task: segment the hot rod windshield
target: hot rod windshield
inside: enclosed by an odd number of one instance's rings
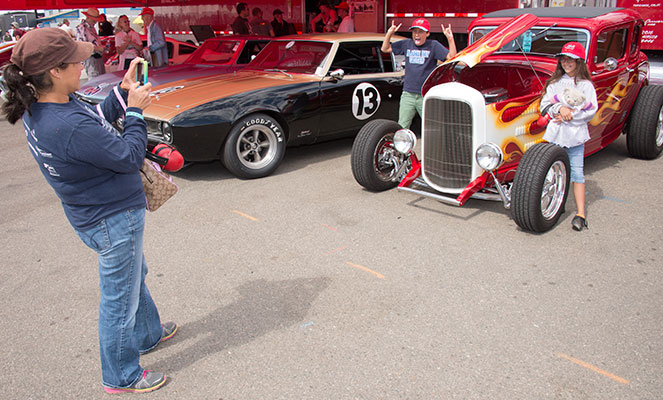
[[[588,31],[580,29],[565,28],[557,27],[538,27],[536,26],[529,29],[496,51],[495,54],[504,53],[519,53],[523,51],[529,54],[548,56],[554,56],[559,53],[564,44],[571,41],[580,42],[587,50],[590,36]],[[470,44],[475,42],[485,35],[494,30],[497,27],[476,27],[470,34]]]
[[[298,40],[292,40],[288,41],[272,41],[248,64],[247,68],[263,70],[270,69],[276,69],[287,72],[295,73],[312,74],[316,73],[330,52],[332,45],[330,42],[322,42]]]

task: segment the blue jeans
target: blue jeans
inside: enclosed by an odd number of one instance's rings
[[[103,384],[108,387],[119,388],[128,387],[142,377],[143,370],[139,364],[139,353],[151,349],[160,342],[162,331],[159,314],[145,283],[145,277],[148,271],[143,252],[143,238],[145,219],[145,209],[135,209],[122,212],[99,222],[96,226],[85,231],[75,230],[84,243],[99,254],[100,297],[98,330]]]
[[[565,148],[569,157],[571,172],[571,181],[577,183],[585,183],[584,170],[584,144],[583,144],[569,148]]]

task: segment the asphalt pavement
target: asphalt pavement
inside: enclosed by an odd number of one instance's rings
[[[165,372],[170,379],[165,387],[140,398],[165,399],[660,399],[663,392],[663,267],[662,159],[645,161],[629,158],[623,137],[586,161],[589,230],[578,233],[571,230],[573,200],[566,204],[569,211],[552,231],[537,236],[520,230],[500,203],[470,200],[462,209],[396,190],[369,193],[355,183],[350,168],[351,139],[287,150],[282,166],[268,178],[247,181],[234,178],[218,162],[192,165],[173,176],[181,191],[147,219],[145,252],[150,270],[147,281],[164,320],[174,320],[181,326],[177,335],[140,360],[145,368]],[[3,342],[0,399],[103,399],[97,337],[98,281],[96,255],[81,243],[66,220],[59,201],[42,176],[27,147],[23,127],[1,120],[3,170],[0,176],[2,250],[0,332]]]

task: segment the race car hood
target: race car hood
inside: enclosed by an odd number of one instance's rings
[[[539,18],[531,14],[523,14],[504,23],[477,41],[460,52],[453,58],[440,65],[429,75],[422,88],[422,93],[425,94],[428,89],[437,83],[438,78],[444,76],[457,65],[461,63],[466,65],[471,68],[485,59],[506,44],[513,40],[533,26],[538,22]]]
[[[165,120],[169,120],[180,113],[200,105],[221,99],[257,90],[293,84],[319,81],[320,77],[314,75],[294,74],[285,74],[277,71],[273,72],[248,70],[244,70],[235,73],[194,79],[187,79],[153,88],[151,105],[144,110],[143,114],[149,118]]]
[[[241,69],[244,65],[239,66],[233,65],[217,65],[195,64],[180,64],[158,69],[150,69],[148,73],[148,81],[155,87],[163,85],[187,78],[194,78],[226,73]],[[80,88],[77,92],[79,96],[87,101],[94,103],[101,103],[111,91],[113,87],[119,83],[127,72],[123,70],[102,75],[89,81]]]

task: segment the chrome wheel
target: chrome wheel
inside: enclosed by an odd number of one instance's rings
[[[381,138],[375,149],[374,158],[374,167],[377,178],[386,182],[391,180],[395,171],[395,166],[392,160],[395,156],[396,151],[392,147],[393,134],[389,134]]]
[[[277,137],[272,130],[266,126],[260,125],[254,125],[245,129],[239,136],[236,148],[237,156],[242,165],[251,169],[260,169],[270,164],[275,159],[277,152]]]
[[[561,161],[558,160],[552,164],[546,175],[543,186],[541,196],[541,211],[544,219],[549,220],[555,216],[556,216],[561,207],[564,202],[566,192],[567,172],[565,164]]]

